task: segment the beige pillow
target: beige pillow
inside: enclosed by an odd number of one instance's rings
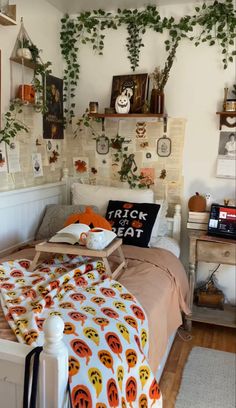
[[[44,215],[42,221],[39,226],[35,236],[35,240],[47,239],[53,236],[58,231],[64,227],[64,224],[69,215],[84,212],[86,205],[68,205],[54,204],[50,204],[46,206]],[[97,206],[90,206],[96,213],[97,210]]]
[[[92,185],[76,183],[72,183],[72,194],[73,204],[81,204],[85,205],[94,204],[98,207],[99,213],[103,216],[105,216],[109,200],[114,200],[127,201],[137,203],[154,203],[154,192],[150,189],[141,190],[139,189],[129,189],[117,187],[110,186]]]

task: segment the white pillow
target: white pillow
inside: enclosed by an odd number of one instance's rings
[[[127,189],[115,187],[108,186],[94,185],[83,184],[77,183],[72,183],[72,203],[82,205],[97,205],[99,213],[103,216],[105,216],[109,200],[114,200],[127,201],[139,203],[154,203],[154,195],[153,191],[149,189],[143,190]]]
[[[180,253],[180,247],[177,241],[174,239],[170,237],[158,237],[152,238],[152,236],[149,243],[149,247],[152,248],[160,248],[168,250],[173,253],[176,257],[179,257]]]
[[[166,217],[168,209],[168,204],[166,200],[161,199],[159,200],[155,200],[155,203],[160,205],[160,209],[158,213],[157,217],[152,230],[151,239],[160,236],[164,236],[167,234],[168,230],[168,225]]]

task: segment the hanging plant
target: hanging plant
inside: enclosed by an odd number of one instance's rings
[[[236,54],[234,47],[236,20],[233,0],[225,0],[224,2],[216,1],[212,4],[203,3],[202,6],[195,7],[195,14],[182,16],[178,21],[173,17],[162,19],[156,6],[148,6],[142,10],[135,9],[131,10],[127,9],[122,10],[118,9],[116,14],[107,13],[101,9],[90,12],[84,12],[78,15],[76,19],[71,18],[67,15],[61,19],[61,51],[66,63],[66,68],[64,72],[64,78],[65,92],[64,99],[67,104],[65,111],[69,123],[74,115],[75,104],[73,101],[78,83],[80,69],[78,52],[80,44],[91,44],[94,51],[102,56],[105,36],[104,29],[118,29],[122,24],[126,27],[128,34],[126,41],[126,46],[131,67],[134,72],[139,65],[140,50],[144,46],[143,38],[148,28],[159,33],[168,32],[169,37],[165,42],[165,46],[168,56],[162,74],[162,81],[165,86],[173,61],[173,51],[174,55],[181,39],[187,38],[194,42],[195,46],[205,42],[211,46],[218,44],[221,49],[223,65],[226,70],[229,62],[233,62],[233,58]]]
[[[110,147],[116,151],[113,154],[114,163],[121,163],[121,167],[118,173],[120,176],[120,181],[124,182],[128,182],[130,188],[146,188],[145,184],[141,183],[144,177],[140,174],[136,174],[138,168],[135,161],[135,155],[132,153],[128,155],[128,146],[124,146],[132,141],[128,140],[122,137],[117,134],[116,138],[111,139]]]
[[[197,37],[191,36],[190,40],[194,41],[195,46],[205,42],[212,46],[217,43],[220,46],[222,55],[222,60],[225,70],[227,67],[229,62],[233,62],[233,58],[236,54],[235,47],[235,39],[236,35],[235,31],[236,23],[236,19],[233,0],[227,0],[224,2],[214,1],[214,3],[210,5],[203,3],[202,7],[195,7],[196,14],[192,17],[191,26],[200,26],[200,33]]]
[[[5,124],[4,126],[0,131],[0,143],[4,142],[10,145],[11,139],[15,137],[17,133],[22,131],[27,132],[29,131],[28,127],[19,119],[19,116],[22,112],[22,102],[19,100],[12,103],[11,102],[9,109],[4,115],[4,120]]]
[[[93,117],[89,115],[89,111],[87,108],[84,114],[83,114],[81,118],[77,121],[75,129],[73,133],[74,133],[74,137],[77,137],[79,132],[81,132],[86,128],[88,128],[90,131],[95,140],[101,136],[98,132],[98,131],[94,129],[93,124],[94,121],[98,123],[102,123],[102,119],[98,118],[93,118]]]
[[[33,88],[34,86],[35,95],[37,95],[37,99],[34,106],[36,111],[41,113],[43,114],[47,113],[46,95],[45,86],[46,76],[50,74],[52,72],[50,66],[51,68],[51,62],[46,62],[48,63],[37,63],[35,66],[32,82]]]

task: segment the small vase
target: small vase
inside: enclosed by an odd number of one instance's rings
[[[150,113],[159,114],[163,114],[164,112],[164,93],[159,91],[156,89],[152,89],[151,95],[150,106]]]

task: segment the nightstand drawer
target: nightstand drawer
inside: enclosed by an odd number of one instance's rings
[[[235,264],[236,260],[236,249],[235,245],[230,243],[224,242],[225,243],[213,242],[209,242],[205,241],[197,240],[197,257],[198,261],[214,262],[218,263],[231,264]]]

